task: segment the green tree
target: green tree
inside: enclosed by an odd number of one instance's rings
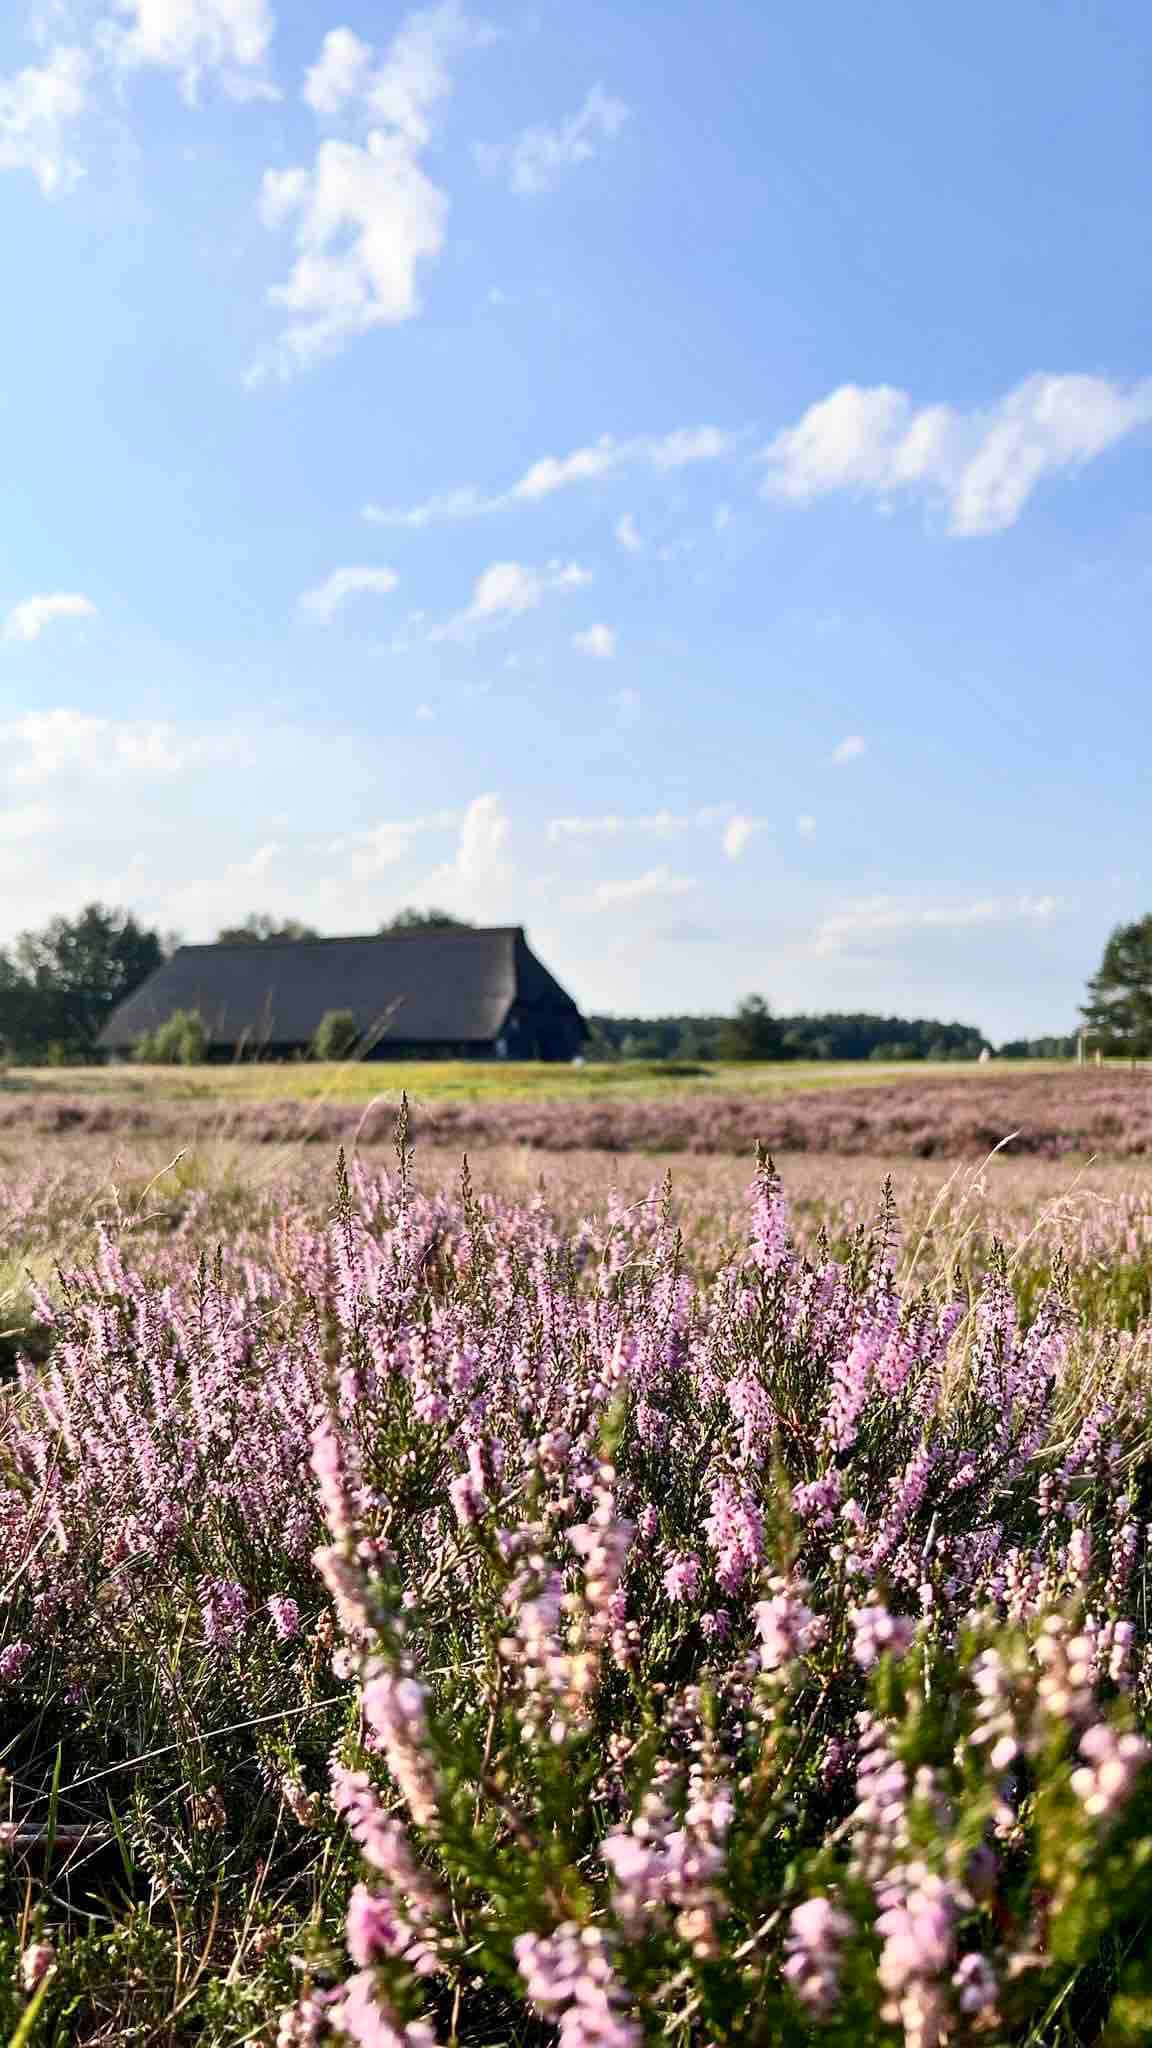
[[[354,1014],[348,1010],[330,1010],[323,1015],[313,1035],[311,1046],[312,1057],[319,1061],[333,1061],[346,1059],[352,1051],[359,1035]]]
[[[424,909],[406,906],[379,927],[381,934],[417,930],[451,928],[470,928],[473,921],[459,917],[448,911],[434,907]]]
[[[1088,1000],[1081,1009],[1087,1029],[1105,1052],[1126,1053],[1134,1058],[1152,1052],[1152,913],[1137,921],[1116,927],[1107,941],[1100,967],[1088,986]]]
[[[258,943],[287,943],[314,940],[320,936],[314,929],[295,919],[279,920],[267,913],[251,913],[241,924],[224,928],[218,932],[216,943],[223,945],[237,945]]]
[[[73,918],[57,917],[41,930],[23,932],[6,955],[0,955],[0,1039],[18,1055],[33,1058],[53,1048],[75,1058],[88,1054],[111,1011],[146,979],[164,960],[167,943],[125,911],[93,902]]]
[[[763,996],[752,994],[740,1003],[734,1016],[725,1026],[721,1035],[720,1048],[721,1057],[742,1060],[772,1060],[787,1057],[781,1028]]]
[[[138,1040],[133,1050],[133,1057],[142,1063],[191,1065],[203,1063],[208,1047],[207,1031],[200,1013],[195,1010],[178,1009],[153,1031]]]

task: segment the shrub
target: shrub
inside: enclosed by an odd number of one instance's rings
[[[312,1038],[311,1056],[318,1061],[340,1060],[349,1057],[356,1044],[359,1034],[353,1013],[348,1010],[329,1010],[321,1019]]]
[[[176,1011],[152,1032],[138,1040],[132,1056],[142,1063],[153,1064],[190,1065],[202,1063],[207,1055],[207,1031],[199,1011],[182,1009]]]

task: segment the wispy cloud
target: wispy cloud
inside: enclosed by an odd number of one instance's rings
[[[935,903],[880,894],[853,901],[821,920],[812,937],[812,951],[821,954],[835,953],[885,938],[932,930],[956,931],[970,928],[1048,922],[1061,908],[1060,899],[1052,895],[1036,896],[1025,894],[1015,897],[988,897],[964,901]]]
[[[405,322],[420,310],[419,275],[439,255],[444,239],[447,201],[418,161],[432,134],[431,111],[450,89],[449,58],[492,38],[490,29],[465,14],[454,0],[407,16],[381,60],[347,28],[330,31],[305,81],[304,96],[319,114],[351,113],[368,127],[363,143],[333,137],[321,141],[312,164],[265,173],[260,210],[269,229],[293,226],[297,254],[287,281],[272,288],[271,301],[290,315],[276,353],[253,372],[254,383],[271,368],[289,376],[372,328]]]
[[[68,131],[87,107],[93,60],[80,47],[61,45],[52,49],[44,65],[30,66],[0,80],[0,170],[28,171],[35,177],[46,196],[68,189],[83,176],[83,166],[71,152]]]
[[[101,24],[101,42],[114,62],[125,69],[158,68],[177,72],[185,97],[194,104],[204,78],[213,77],[232,98],[279,97],[264,72],[275,20],[268,0],[115,0],[115,12],[128,20]]]
[[[593,580],[589,570],[576,563],[553,560],[539,568],[515,561],[494,562],[476,580],[471,601],[465,610],[431,627],[426,637],[433,642],[470,638],[486,626],[503,623],[538,607],[548,595],[583,587]]]
[[[602,623],[595,623],[588,628],[573,635],[572,644],[576,650],[592,658],[603,660],[613,658],[617,651],[617,633],[615,627]]]
[[[867,750],[867,741],[861,735],[848,735],[833,749],[832,758],[834,763],[843,765],[861,757]]]
[[[633,835],[669,838],[693,829],[711,829],[728,814],[730,806],[708,805],[686,813],[675,813],[666,809],[646,814],[609,813],[561,816],[550,820],[546,830],[552,842],[613,839]]]
[[[616,905],[655,899],[680,897],[689,893],[697,887],[696,879],[672,873],[666,866],[659,865],[635,877],[601,881],[594,889],[591,900],[594,908],[609,908]]]
[[[814,816],[805,813],[798,816],[796,822],[797,832],[803,837],[810,837],[816,832],[816,820]]]
[[[385,566],[350,566],[336,569],[318,586],[302,594],[298,601],[298,610],[303,617],[320,624],[330,624],[344,603],[351,597],[364,594],[385,595],[396,589],[398,581],[397,573]]]
[[[577,112],[553,128],[541,125],[528,128],[512,141],[504,144],[476,144],[476,160],[483,171],[508,175],[512,191],[522,195],[537,195],[553,187],[560,173],[596,158],[603,143],[616,137],[630,117],[630,110],[623,101],[609,96],[599,84],[592,87]]]
[[[88,781],[138,773],[146,778],[177,775],[203,746],[161,721],[119,721],[64,707],[24,714],[0,723],[0,752],[9,781],[22,786],[45,784],[70,774]]]
[[[97,615],[97,606],[82,593],[54,593],[31,597],[13,606],[4,618],[3,637],[8,640],[31,641],[38,639],[46,627],[59,620],[91,618]]]
[[[762,453],[768,468],[763,495],[801,502],[839,491],[889,498],[904,491],[942,500],[951,534],[968,537],[998,533],[1014,525],[1036,488],[1047,478],[1073,472],[1152,421],[1152,377],[1126,386],[1098,376],[1034,374],[988,406],[967,409],[943,403],[917,407],[906,391],[890,386],[843,385],[809,408],[797,423],[777,434]]]
[[[627,552],[637,553],[642,551],[644,545],[631,514],[625,514],[615,523],[614,534],[618,545]]]
[[[573,485],[601,482],[644,467],[665,474],[695,463],[716,461],[732,453],[741,437],[736,432],[709,426],[675,430],[662,436],[635,436],[621,441],[609,435],[565,455],[538,458],[508,489],[488,495],[472,485],[458,486],[410,507],[386,507],[371,502],[363,507],[363,517],[373,524],[412,529],[484,516],[521,503],[534,503]],[[629,518],[617,525],[617,537],[623,547],[637,549],[640,543]]]
[[[410,853],[416,841],[425,835],[457,829],[460,823],[460,812],[448,809],[413,818],[382,821],[363,831],[338,837],[326,843],[323,852],[351,862],[355,868],[370,871],[397,864]]]
[[[767,828],[767,820],[738,812],[727,821],[722,837],[722,846],[727,859],[734,861],[740,858],[756,835]]]

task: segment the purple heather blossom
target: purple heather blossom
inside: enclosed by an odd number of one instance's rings
[[[665,1559],[662,1581],[669,1598],[675,1601],[689,1601],[695,1598],[700,1583],[701,1567],[699,1557],[692,1552],[669,1552]]]
[[[0,1684],[12,1684],[19,1678],[32,1655],[32,1647],[29,1643],[19,1640],[6,1645],[0,1652]]]
[[[835,1907],[827,1897],[818,1896],[808,1899],[790,1914],[783,1973],[798,2001],[815,2017],[825,2017],[833,2008],[839,1996],[842,1952],[854,1929],[849,1916]]]
[[[277,1637],[286,1641],[294,1639],[299,1634],[299,1604],[291,1597],[273,1595],[266,1602],[266,1610],[271,1618]]]
[[[864,1670],[871,1670],[885,1654],[903,1657],[915,1637],[915,1623],[911,1618],[891,1615],[880,1601],[875,1599],[851,1611],[850,1617],[854,1631],[853,1654],[856,1662]]]
[[[1080,1737],[1079,1750],[1086,1763],[1071,1773],[1071,1784],[1087,1815],[1095,1819],[1112,1819],[1128,1801],[1151,1753],[1149,1743],[1135,1732],[1120,1733],[1101,1720],[1087,1728]]]
[[[225,1648],[232,1646],[241,1634],[249,1616],[250,1606],[247,1591],[236,1582],[224,1579],[204,1579],[200,1585],[200,1603],[205,1641],[214,1647]]]

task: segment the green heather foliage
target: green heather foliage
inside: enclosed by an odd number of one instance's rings
[[[87,1237],[62,1249],[76,1186],[9,1185],[0,1244],[37,1265],[26,1312],[39,1337],[6,1389],[0,1472],[0,1856],[0,2025],[8,2041],[308,2044],[721,2048],[1139,2044],[1152,2028],[1149,1559],[1151,1331],[1096,1324],[1043,1233],[1052,1282],[1021,1310],[1020,1260],[991,1245],[980,1268],[923,1267],[888,1198],[870,1221],[825,1236],[792,1221],[771,1167],[757,1170],[742,1237],[682,1227],[669,1193],[564,1208],[417,1186],[403,1128],[394,1172],[342,1162],[333,1189],[142,1180],[84,1204]]]
[[[207,1031],[200,1013],[195,1010],[178,1009],[152,1032],[141,1037],[133,1049],[133,1059],[145,1064],[176,1065],[197,1065],[205,1060],[207,1052]]]
[[[314,1034],[311,1047],[312,1057],[320,1062],[346,1059],[355,1047],[359,1033],[353,1013],[347,1010],[330,1010],[324,1014]]]

